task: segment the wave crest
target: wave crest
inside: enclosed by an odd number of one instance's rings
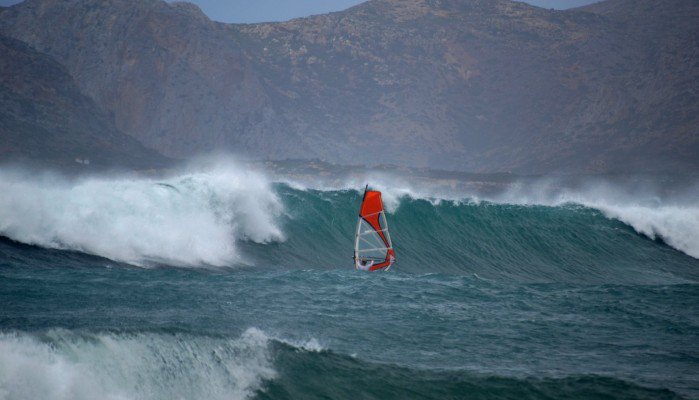
[[[116,400],[141,398],[156,399],[190,398],[223,399],[248,399],[262,388],[264,382],[276,376],[268,346],[269,338],[260,329],[250,328],[237,339],[224,339],[140,333],[131,335],[103,334],[78,334],[63,330],[53,330],[39,337],[22,334],[0,333],[0,397],[16,399],[103,399]]]
[[[21,242],[51,248],[75,250],[133,264],[166,263],[172,265],[208,265],[219,266],[245,262],[236,248],[236,241],[247,240],[262,243],[285,240],[276,219],[282,211],[282,205],[264,175],[230,166],[183,174],[162,180],[143,178],[91,178],[68,182],[49,175],[38,177],[6,172],[0,173],[0,192],[5,193],[0,199],[0,234]]]

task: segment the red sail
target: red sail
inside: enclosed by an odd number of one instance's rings
[[[377,235],[382,243],[381,246],[386,248],[382,250],[383,255],[381,260],[371,256],[372,261],[379,261],[371,266],[368,270],[373,271],[385,268],[390,267],[395,260],[395,255],[388,232],[385,220],[384,210],[380,191],[366,190],[364,196],[360,210],[359,216],[360,216],[358,231],[358,237],[356,241],[355,257],[363,258],[360,253],[362,251],[359,249],[360,241],[367,242],[367,240],[359,236],[366,235]],[[371,227],[372,232],[362,232],[362,220]],[[380,249],[372,249],[375,251]]]
[[[377,191],[365,191],[364,199],[360,211],[360,216],[370,224],[377,232],[387,247],[391,247],[383,232],[384,227],[381,227],[379,220],[380,214],[383,210],[383,205],[381,197],[381,192]]]

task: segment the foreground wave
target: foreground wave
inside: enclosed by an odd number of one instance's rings
[[[141,333],[126,334],[108,333],[77,333],[64,330],[52,330],[37,334],[15,333],[0,334],[0,388],[4,397],[12,399],[168,399],[177,398],[200,399],[324,399],[400,399],[409,398],[442,399],[446,398],[529,399],[554,398],[583,399],[680,399],[678,395],[668,390],[642,387],[623,380],[592,375],[554,378],[520,378],[477,374],[456,370],[418,370],[394,365],[373,363],[353,357],[272,338],[259,329],[251,328],[235,338],[196,336],[185,334]]]
[[[699,395],[695,371],[699,357],[699,284],[652,284],[528,283],[514,279],[488,280],[468,274],[404,273],[398,268],[391,273],[367,274],[348,269],[232,268],[137,268],[82,253],[40,248],[0,239],[0,393],[11,399],[58,398],[226,398],[392,398],[464,397],[469,393],[485,398],[672,398],[672,392],[695,399]]]

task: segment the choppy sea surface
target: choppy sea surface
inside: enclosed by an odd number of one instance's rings
[[[270,180],[262,173],[231,167],[185,172],[165,178],[110,177],[68,178],[0,170],[0,399],[559,399],[699,399],[699,201],[691,196],[660,198],[597,188],[543,195],[531,187],[486,199],[472,193],[436,195],[381,181],[398,263],[389,272],[367,273],[352,269],[352,244],[362,186],[351,184],[328,187]]]

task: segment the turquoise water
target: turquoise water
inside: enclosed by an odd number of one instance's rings
[[[390,272],[369,274],[352,270],[352,235],[361,194],[353,190],[311,190],[276,184],[256,189],[251,201],[234,187],[222,194],[210,180],[189,177],[162,184],[109,182],[119,193],[104,198],[83,196],[93,184],[64,183],[52,188],[14,185],[17,203],[0,201],[0,305],[0,398],[225,399],[473,398],[478,399],[654,399],[699,398],[699,261],[667,243],[678,243],[677,236],[651,237],[638,233],[632,222],[608,217],[610,212],[578,204],[524,205],[471,201],[440,201],[401,196],[386,201],[398,263]],[[224,225],[232,246],[208,247],[207,241]],[[16,223],[1,207],[35,207]],[[65,202],[61,206],[35,221],[33,215],[46,214],[48,198]],[[212,211],[210,216],[193,213],[187,199]],[[159,236],[179,245],[174,249],[158,241]],[[127,230],[135,240],[114,233]],[[82,214],[70,210],[78,202]]]

